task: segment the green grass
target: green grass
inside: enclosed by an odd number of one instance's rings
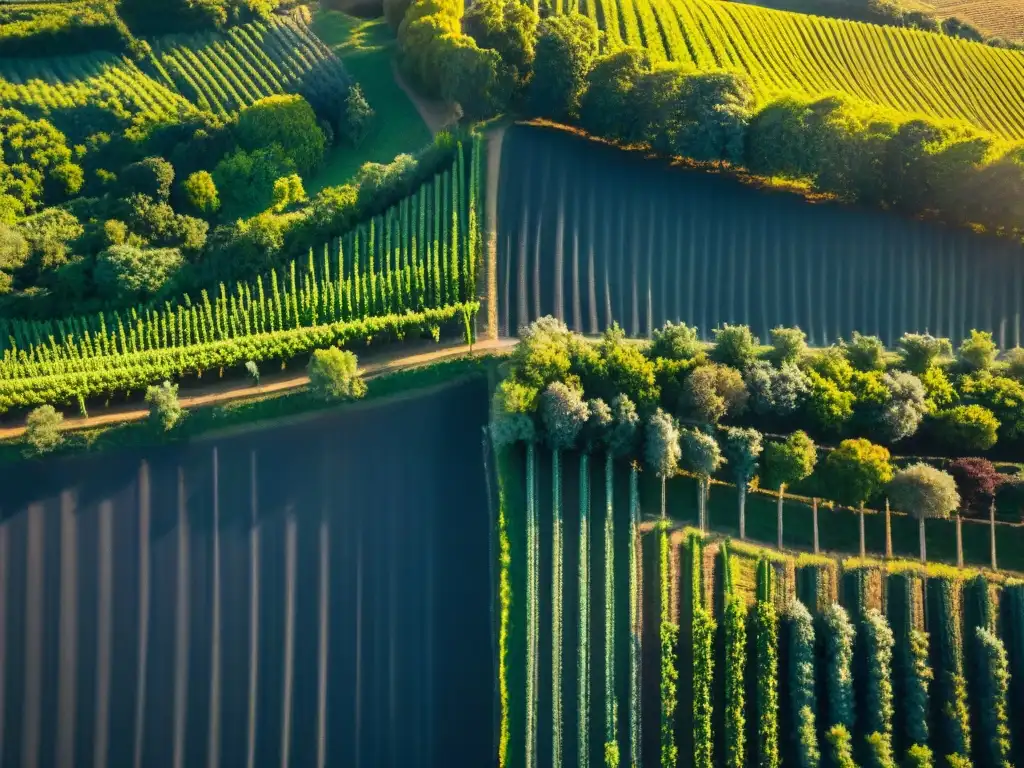
[[[431,142],[431,134],[416,108],[395,80],[392,65],[396,39],[384,19],[359,19],[340,12],[320,9],[314,17],[313,30],[341,59],[346,69],[360,85],[370,105],[377,113],[373,131],[356,150],[342,143],[329,154],[324,165],[306,186],[310,196],[327,186],[340,185],[350,180],[364,162],[388,163],[400,154],[413,152]]]

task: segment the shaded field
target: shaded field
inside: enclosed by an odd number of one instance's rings
[[[801,326],[813,345],[827,345],[856,331],[878,335],[890,346],[905,332],[929,332],[959,341],[973,328],[992,331],[1001,347],[1020,345],[1024,302],[1024,249],[1014,243],[885,213],[826,203],[811,204],[791,193],[760,190],[721,175],[676,168],[556,130],[516,125],[505,136],[499,201],[498,262],[499,327],[505,335],[538,317],[553,313],[578,332],[597,333],[615,320],[632,336],[646,336],[669,320],[697,325],[705,339],[722,323],[748,323],[763,340],[775,325]]]
[[[21,467],[16,477],[6,476],[0,539],[0,720],[4,764],[181,765],[251,765],[442,766],[454,757],[468,765],[486,765],[495,753],[492,722],[493,680],[487,484],[480,464],[480,427],[487,419],[487,386],[479,379],[429,395],[326,415],[314,421],[173,447]]]

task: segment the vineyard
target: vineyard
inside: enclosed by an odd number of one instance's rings
[[[13,106],[32,116],[53,117],[59,126],[68,121],[74,128],[74,117],[61,114],[74,108],[93,107],[108,113],[117,121],[150,123],[180,118],[198,109],[226,118],[265,96],[287,92],[301,94],[316,108],[334,108],[329,99],[352,82],[336,55],[309,30],[307,17],[298,14],[235,26],[226,32],[154,40],[152,55],[139,65],[124,55],[100,52],[65,57],[0,59],[0,105]]]
[[[167,38],[157,41],[154,47],[155,59],[173,82],[175,88],[199,108],[225,117],[267,96],[286,92],[302,94],[316,109],[324,105],[327,96],[345,89],[351,83],[340,62],[330,49],[316,37],[305,22],[296,17],[274,17],[270,20],[234,27],[222,34],[208,33],[179,39]]]
[[[763,340],[775,325],[801,326],[814,344],[825,345],[858,331],[877,335],[891,347],[904,331],[947,335],[957,343],[973,328],[990,330],[1003,348],[1023,343],[1024,257],[1019,244],[879,212],[808,203],[794,195],[761,190],[702,172],[674,169],[561,132],[516,126],[505,135],[499,200],[498,267],[499,325],[503,335],[549,313],[579,332],[597,334],[616,321],[632,336],[646,336],[667,320],[682,320],[708,334],[723,323],[745,323]]]
[[[699,534],[677,522],[653,522],[660,505],[658,483],[641,478],[636,494],[637,470],[617,461],[609,477],[578,454],[562,453],[560,490],[546,468],[542,451],[513,446],[501,454],[502,508],[508,528],[505,646],[506,683],[523,680],[523,667],[541,676],[530,697],[510,688],[503,723],[511,737],[499,763],[506,766],[534,765],[545,762],[555,733],[563,733],[558,760],[576,766],[578,755],[596,755],[645,756],[641,761],[620,758],[618,765],[816,765],[822,757],[835,766],[846,753],[860,765],[884,765],[927,754],[929,759],[914,765],[1005,765],[1024,756],[1024,582],[938,566],[787,555]],[[555,593],[576,588],[577,572],[543,590],[523,578],[522,561],[543,572],[561,557],[589,563],[588,602],[589,632],[552,646],[536,616],[551,612]],[[525,547],[525,513],[542,520],[552,513],[546,498],[559,500],[564,510],[561,541]],[[609,676],[600,661],[624,646],[643,660],[638,678],[624,659]],[[576,700],[577,712],[555,708],[546,690],[590,690]],[[586,524],[589,510],[608,504],[614,510],[616,532]],[[589,650],[590,664],[551,666],[549,652],[569,657]],[[636,547],[616,530],[642,515]],[[561,605],[561,624],[568,627],[584,617],[572,613],[573,602]],[[669,494],[670,513],[681,510],[688,491]],[[564,725],[578,720],[591,724],[574,739]],[[627,714],[606,731],[608,712]],[[634,707],[637,701],[657,701],[658,707]],[[631,550],[642,562],[631,568]]]
[[[180,304],[40,322],[0,320],[0,411],[46,403],[57,404],[140,389],[156,381],[272,359],[284,362],[313,349],[379,335],[399,337],[429,330],[436,337],[441,326],[457,321],[468,335],[475,310],[476,274],[480,244],[478,211],[482,144],[477,141],[470,146],[461,145],[451,166],[394,206],[312,254],[301,270],[294,262],[285,274],[274,272],[252,284],[224,287],[212,299],[205,291],[195,302],[187,295]]]
[[[556,0],[556,10],[566,11],[576,7],[606,31],[608,47],[645,46],[656,61],[678,61],[701,69],[730,68],[746,72],[761,102],[787,91],[809,97],[837,91],[903,112],[964,121],[1008,139],[1024,139],[1024,94],[1018,86],[1024,75],[1024,53],[1000,49],[915,30],[808,16],[739,3],[696,0],[582,0],[577,7],[572,0]]]

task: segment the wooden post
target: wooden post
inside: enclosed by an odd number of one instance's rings
[[[962,517],[958,511],[956,518],[956,535],[957,557],[957,568],[963,568],[963,556],[962,533]]]
[[[777,537],[778,539],[777,546],[779,550],[783,550],[783,507],[784,485],[780,485],[777,507]]]
[[[859,507],[859,554],[862,559],[866,557],[865,527],[864,504],[862,501]]]
[[[925,519],[923,516],[919,518],[919,541],[920,559],[922,564],[926,564],[926,549],[925,526]]]
[[[993,571],[998,571],[997,558],[996,537],[995,514],[995,501],[993,497],[990,507],[990,545],[991,567]]]
[[[740,539],[745,541],[745,501],[747,490],[746,482],[741,482],[739,486],[739,523]]]
[[[813,537],[814,553],[818,555],[820,551],[819,544],[819,532],[818,509],[818,500],[816,496],[812,500],[813,528]]]
[[[886,542],[886,558],[892,558],[893,556],[891,526],[891,516],[889,500],[886,497],[885,506],[885,520]]]

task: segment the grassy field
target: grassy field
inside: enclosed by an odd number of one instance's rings
[[[627,45],[646,46],[656,60],[680,61],[703,69],[726,67],[746,71],[760,100],[788,91],[812,97],[834,90],[899,111],[961,120],[1010,139],[1024,138],[1024,93],[1018,85],[1024,76],[1024,54],[920,31],[823,18],[713,0],[556,0],[556,11],[577,7],[606,30],[609,48]]]
[[[357,150],[342,145],[328,157],[324,166],[307,185],[307,192],[314,194],[324,187],[342,184],[350,179],[364,162],[388,163],[399,154],[412,152],[430,142],[431,134],[415,107],[395,80],[391,66],[396,40],[384,19],[359,19],[337,11],[319,10],[314,18],[313,31],[339,56],[348,72],[360,85],[370,105],[376,112],[376,123],[373,132]]]

